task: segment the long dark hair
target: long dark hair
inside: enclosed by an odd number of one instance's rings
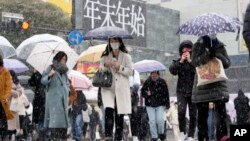
[[[54,56],[53,61],[55,61],[60,62],[63,57],[66,56],[66,63],[68,59],[68,58],[66,53],[62,51],[60,51]]]
[[[106,48],[101,57],[105,56],[109,56],[108,55],[112,50],[110,43],[110,41],[111,39],[118,40],[119,44],[120,42],[119,50],[125,53],[128,53],[128,51],[125,46],[121,38],[119,37],[115,37],[113,38],[109,38],[108,45],[107,44]]]
[[[12,79],[13,83],[17,85],[17,83],[18,85],[20,81],[19,80],[16,74],[13,70],[8,71],[10,72]]]

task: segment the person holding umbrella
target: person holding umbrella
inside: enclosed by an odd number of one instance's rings
[[[121,38],[120,37],[108,38],[108,44],[105,50],[102,55],[100,63],[100,69],[104,71],[111,71],[113,76],[112,87],[101,87],[101,96],[103,101],[103,105],[105,109],[105,140],[112,140],[112,134],[114,122],[115,120],[115,141],[122,141],[123,129],[123,120],[124,114],[131,114],[131,99],[129,81],[129,76],[132,76],[133,74],[132,60]]]
[[[34,87],[35,95],[34,93],[33,105],[34,109],[33,107],[32,121],[35,126],[36,124],[36,129],[38,133],[40,139],[41,137],[42,141],[45,137],[46,131],[44,127],[44,123],[45,109],[45,91],[46,87],[42,84],[41,85],[41,80],[42,76],[38,71],[34,69],[32,74],[29,80],[28,81],[29,86]]]
[[[227,130],[226,117],[227,116],[225,103],[229,101],[229,94],[228,89],[226,84],[226,80],[220,80],[205,84],[201,85],[198,85],[198,80],[202,78],[197,75],[201,75],[200,71],[195,71],[200,74],[195,74],[195,78],[193,87],[192,102],[197,103],[198,115],[198,141],[208,140],[208,127],[207,120],[208,118],[209,102],[213,102],[215,104],[217,116],[216,135],[217,140],[220,141],[223,137],[223,139],[228,138],[227,134]],[[212,61],[216,58],[221,61],[222,65],[218,67],[215,65],[210,68],[205,69],[204,71],[209,71],[210,76],[214,73],[217,68],[220,68],[220,72],[229,67],[231,63],[224,44],[218,40],[215,36],[210,36],[206,35],[200,37],[194,45],[192,52],[192,64],[199,69],[198,67],[206,66],[210,61]]]
[[[14,117],[13,113],[10,111],[9,106],[10,101],[7,99],[9,98],[11,94],[11,90],[12,86],[11,76],[9,72],[4,66],[3,59],[1,55],[0,56],[0,91],[0,139],[3,140],[4,140],[4,136],[6,135],[7,127],[7,120],[13,119]]]
[[[51,137],[49,137],[53,140],[65,139],[66,137],[67,128],[69,127],[68,112],[68,101],[69,91],[68,80],[67,76],[68,68],[66,64],[68,58],[65,52],[60,51],[54,56],[53,60],[52,65],[49,66],[45,71],[42,76],[41,83],[47,87],[46,98],[45,96],[46,101],[45,106],[45,111],[44,126],[50,129],[51,129]]]
[[[193,103],[191,99],[192,95],[192,89],[194,80],[195,72],[195,68],[191,63],[191,55],[193,44],[190,40],[185,40],[180,44],[179,49],[180,56],[177,60],[173,60],[173,61],[169,68],[170,73],[174,75],[178,75],[178,79],[176,91],[177,95],[178,111],[178,116],[180,135],[179,140],[183,141],[186,137],[186,133],[189,141],[194,140],[194,136],[196,125],[196,117],[197,109],[196,104]],[[185,116],[186,118],[187,104],[189,108],[189,116],[190,121],[188,131],[187,133],[186,129],[186,123]]]

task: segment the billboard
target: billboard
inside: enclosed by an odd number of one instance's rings
[[[89,30],[100,27],[107,26],[115,26],[128,30],[133,37],[133,40],[129,40],[128,43],[131,45],[137,46],[146,47],[146,3],[137,1],[129,0],[123,1],[125,0],[87,0],[83,1],[83,16],[83,33],[86,34]]]

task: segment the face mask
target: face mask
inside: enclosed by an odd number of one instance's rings
[[[120,45],[119,43],[111,43],[111,48],[114,49],[118,49]]]

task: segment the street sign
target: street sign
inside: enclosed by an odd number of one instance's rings
[[[69,33],[71,34],[68,35],[68,39],[70,43],[70,44],[74,46],[74,45],[78,45],[82,42],[84,38],[81,32],[77,31],[73,31]]]

